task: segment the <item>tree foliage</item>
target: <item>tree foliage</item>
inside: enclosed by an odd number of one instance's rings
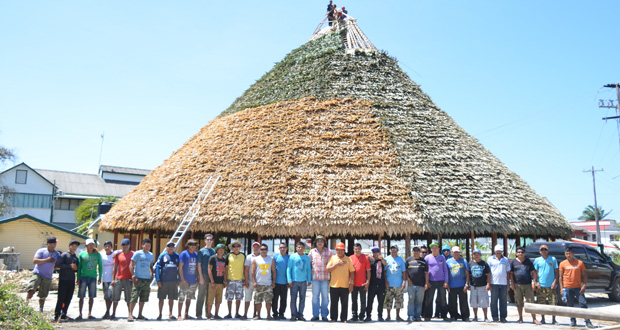
[[[11,192],[9,188],[4,185],[0,185],[0,216],[5,215],[10,210],[10,206],[8,203],[8,199],[4,197]],[[15,155],[13,151],[3,146],[0,146],[0,165],[4,165],[6,162],[15,160]]]
[[[80,225],[77,231],[82,234],[86,232],[88,227],[97,216],[97,205],[102,202],[107,202],[114,203],[118,201],[117,197],[108,196],[103,198],[89,199],[84,200],[75,210],[75,217],[76,223]]]
[[[595,211],[595,209],[593,205],[588,205],[584,210],[578,220],[587,221],[592,221],[596,220]],[[599,220],[611,220],[605,218],[612,212],[605,212],[603,208],[602,207],[598,207],[597,211],[599,216]]]

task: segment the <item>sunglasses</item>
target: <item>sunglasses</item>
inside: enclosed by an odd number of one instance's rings
[[[286,249],[286,247],[279,247],[279,249]]]
[[[196,243],[191,243],[187,245],[191,246],[195,246],[198,244]]]
[[[518,251],[515,253],[519,254],[523,254],[523,252],[522,251]]]
[[[548,249],[547,248],[544,248],[540,249],[540,251],[548,251]]]
[[[268,249],[260,249],[260,251],[268,251]]]
[[[122,244],[120,245],[125,246],[130,245],[128,244]]]
[[[242,246],[238,245],[233,245],[233,248],[239,248]]]
[[[208,238],[204,240],[211,241],[214,239],[210,238]]]

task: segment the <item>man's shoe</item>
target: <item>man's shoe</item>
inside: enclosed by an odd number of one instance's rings
[[[300,321],[304,321],[305,323],[306,319],[303,317],[298,317],[297,320]]]
[[[322,317],[322,321],[327,322],[329,322],[329,319],[326,317]]]
[[[572,327],[576,327],[577,325],[576,320],[571,320],[570,322],[570,326]]]
[[[431,318],[426,318],[425,316],[424,321],[424,322],[428,322],[431,321]]]
[[[273,319],[282,320],[287,320],[287,318],[286,317],[282,315],[283,316],[280,316],[276,318]]]
[[[225,316],[224,319],[232,319],[232,315],[230,314],[229,314]]]
[[[396,319],[397,322],[404,322],[404,318],[403,320],[400,316],[397,316]]]
[[[449,318],[444,318],[443,320],[446,322],[451,322],[453,321]]]
[[[593,325],[591,321],[587,321],[585,324],[587,328],[595,328],[597,327]]]
[[[364,321],[365,322],[371,322],[372,321],[371,316],[369,316],[365,318]]]
[[[508,321],[504,318],[503,318],[499,321],[502,323],[507,323]]]
[[[320,318],[317,316],[313,316],[310,321],[319,321]]]
[[[381,316],[379,316],[378,319],[379,322],[385,322],[385,319]]]
[[[349,322],[358,322],[359,320],[360,319],[356,316],[353,316],[350,320],[349,318]]]
[[[297,319],[298,318],[292,317],[291,316],[290,321],[296,321]]]

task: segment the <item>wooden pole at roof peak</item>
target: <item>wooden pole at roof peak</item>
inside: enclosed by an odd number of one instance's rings
[[[427,234],[427,247],[430,254],[430,244],[432,244],[432,236],[430,232],[428,233]]]
[[[466,259],[468,262],[471,261],[470,256],[470,244],[468,239],[465,239],[466,258]]]

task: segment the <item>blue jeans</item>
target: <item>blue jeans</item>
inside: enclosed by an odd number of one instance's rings
[[[329,308],[328,310],[329,302],[329,280],[312,280],[312,301],[313,317],[319,317],[319,311],[321,317],[327,317],[329,314]]]
[[[95,278],[85,277],[81,277],[80,279],[80,283],[78,291],[78,298],[84,298],[86,295],[86,289],[88,289],[88,297],[90,298],[94,298],[96,297],[97,289],[97,279]]]
[[[580,288],[564,288],[564,289],[566,293],[567,305],[568,307],[572,307],[574,306],[576,302],[578,302],[580,306],[580,308],[586,308],[587,310],[587,304],[586,300],[585,295],[580,293]],[[571,322],[576,322],[576,318],[571,318]],[[591,322],[590,321],[589,319],[585,319],[586,324],[587,323]]]
[[[408,312],[407,314],[409,318],[421,319],[422,303],[423,305],[424,293],[425,291],[423,286],[412,285],[407,287],[408,297]]]
[[[305,304],[305,299],[307,287],[307,281],[293,281],[290,290],[291,300],[290,304],[291,312],[291,318],[299,318],[303,317],[303,315]],[[297,298],[299,294],[299,304],[297,307]]]
[[[499,319],[506,319],[507,315],[507,285],[499,285],[493,284],[491,294],[491,304],[490,308],[493,321],[498,321],[498,301],[499,303]]]

